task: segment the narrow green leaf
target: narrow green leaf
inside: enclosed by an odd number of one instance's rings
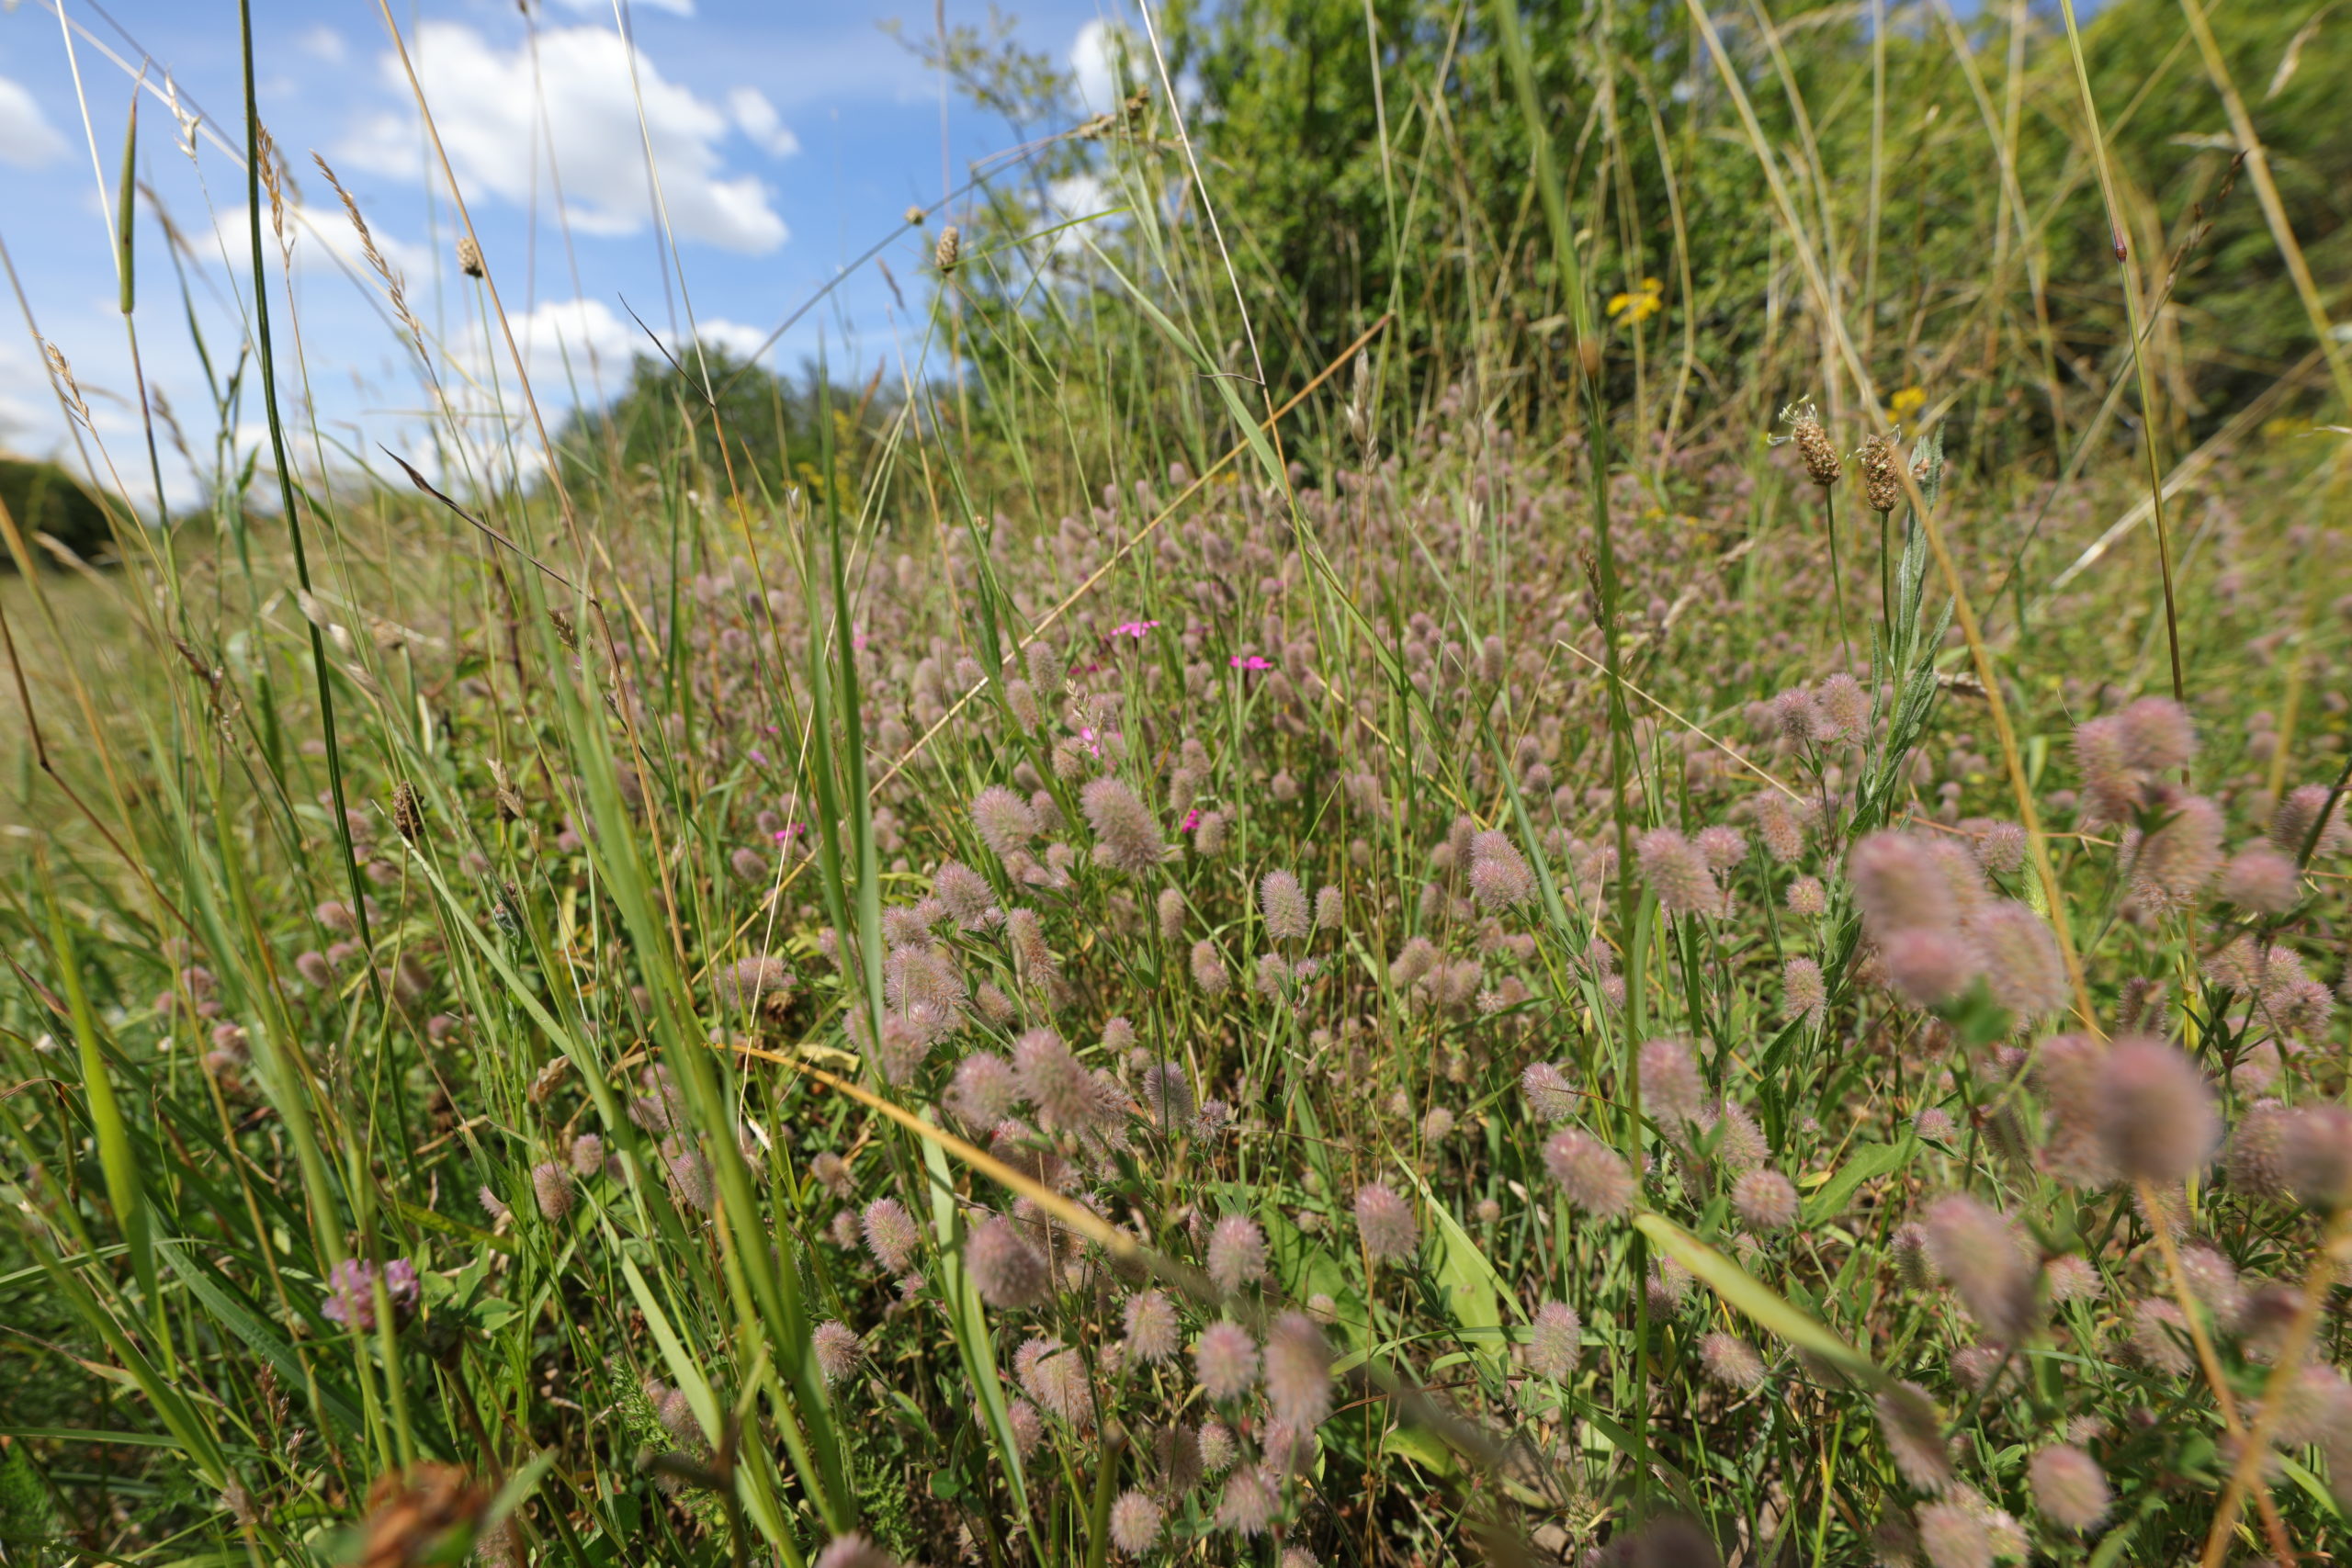
[[[1739,1265],[1659,1214],[1643,1213],[1634,1222],[1645,1236],[1712,1289],[1724,1302],[1777,1337],[1820,1357],[1875,1385],[1889,1385],[1894,1381],[1866,1356],[1745,1271]]]

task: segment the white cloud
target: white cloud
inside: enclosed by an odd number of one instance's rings
[[[1133,41],[1125,29],[1099,18],[1086,22],[1078,31],[1068,57],[1080,99],[1091,112],[1104,113],[1117,107],[1124,96],[1120,87],[1123,80],[1132,84],[1135,77]]]
[[[663,11],[676,16],[689,17],[695,15],[694,0],[634,0],[634,4],[639,7]],[[566,8],[576,13],[611,15],[615,8],[614,0],[560,0]]]
[[[65,152],[66,142],[49,123],[30,94],[18,82],[0,76],[0,162],[31,169]]]
[[[55,436],[60,426],[55,402],[50,399],[45,369],[40,366],[32,349],[19,347],[13,337],[0,337],[0,448],[27,449],[44,438]]]
[[[295,204],[287,209],[287,230],[293,242],[293,265],[298,273],[323,269],[338,260],[368,281],[376,276],[345,212],[338,205],[319,209]],[[212,229],[229,265],[240,272],[250,272],[251,250],[249,208],[240,204],[217,211]],[[432,257],[425,248],[395,238],[370,226],[379,252],[411,284],[432,271]],[[277,239],[266,209],[264,215],[264,245],[274,260]]]
[[[430,22],[417,29],[413,48],[444,145],[469,193],[489,192],[518,206],[544,197],[548,182],[532,179],[543,108],[573,224],[584,232],[621,236],[640,231],[653,217],[652,196],[643,170],[649,142],[669,218],[679,234],[749,254],[770,252],[786,242],[789,230],[769,205],[767,190],[754,175],[724,176],[718,144],[731,127],[726,112],[662,77],[650,58],[609,30],[590,27],[551,28],[539,34],[537,67],[528,50],[502,51],[461,23]],[[386,173],[418,178],[423,173],[413,117],[404,110],[377,116],[363,124],[346,153],[353,162]],[[396,57],[382,60],[381,77],[397,95],[408,96],[407,77]]]
[[[781,116],[764,94],[753,87],[739,86],[729,93],[727,104],[736,125],[745,136],[777,158],[789,157],[799,152],[801,146],[792,130],[782,122]]]
[[[300,35],[298,45],[302,51],[325,63],[340,64],[347,58],[348,48],[343,35],[331,27],[319,23]]]

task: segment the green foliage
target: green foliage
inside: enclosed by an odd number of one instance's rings
[[[36,563],[57,564],[33,536],[45,532],[84,560],[112,557],[113,537],[103,504],[88,489],[58,464],[0,457],[0,505],[5,505]],[[15,570],[14,558],[0,550],[0,569]]]

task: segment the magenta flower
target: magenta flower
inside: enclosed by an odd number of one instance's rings
[[[1162,623],[1158,620],[1145,620],[1123,623],[1112,628],[1111,637],[1128,637],[1140,640],[1149,630],[1159,627]]]
[[[1230,656],[1229,662],[1231,667],[1247,671],[1265,671],[1274,668],[1272,662],[1261,656],[1253,654],[1248,655],[1236,655]]]
[[[1200,824],[1203,814],[1197,807],[1189,810],[1180,829],[1180,832],[1190,833]]]

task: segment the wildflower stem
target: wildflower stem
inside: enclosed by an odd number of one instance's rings
[[[2218,1568],[2224,1559],[2244,1498],[2258,1479],[2275,1428],[2291,1396],[2291,1385],[2303,1368],[2325,1298],[2346,1257],[2352,1252],[2352,1211],[2340,1211],[2332,1218],[2319,1246],[2312,1250],[2296,1314],[2290,1322],[2265,1388],[2261,1407],[2243,1444],[2210,1529],[2200,1560],[2200,1568]]]
[[[2183,1318],[2205,1381],[2213,1393],[2227,1434],[2239,1441],[2243,1453],[2250,1453],[2233,1394],[2201,1320],[2199,1306],[2188,1285],[2155,1185],[2144,1179],[2137,1183],[2138,1195],[2165,1265],[2168,1283]],[[2257,1496],[2257,1504],[2273,1555],[2280,1568],[2294,1568],[2295,1560],[2290,1540],[2266,1487]]]
[[[1832,583],[1842,650],[1849,669],[1852,664],[1852,651],[1843,595],[1843,579],[1838,543],[1833,489],[1825,487],[1821,491],[1831,570]]]

